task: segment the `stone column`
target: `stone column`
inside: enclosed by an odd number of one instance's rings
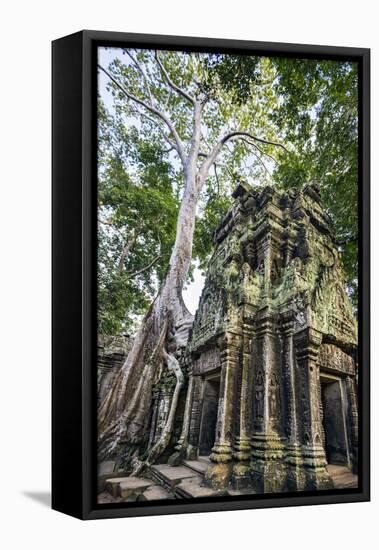
[[[164,385],[160,390],[159,395],[159,399],[157,405],[156,419],[155,426],[154,435],[151,442],[153,444],[158,440],[166,424],[167,419],[169,414],[170,408],[173,392],[173,387],[169,385]]]
[[[202,398],[202,381],[200,376],[198,375],[192,377],[192,397],[190,409],[190,415],[188,431],[188,445],[186,454],[188,459],[196,459],[197,455],[199,439],[199,434],[201,418]]]
[[[272,240],[271,235],[269,232],[265,237],[261,244],[263,254],[264,262],[264,282],[263,286],[264,290],[264,296],[267,297],[269,296],[271,288],[271,278],[272,256]]]
[[[254,373],[253,389],[254,409],[254,432],[252,438],[252,457],[251,472],[253,486],[257,492],[279,492],[283,490],[285,481],[284,452],[283,440],[278,431],[281,422],[280,379],[278,368],[280,360],[275,351],[274,321],[269,314],[258,320],[259,332],[257,333],[258,343],[257,366]]]
[[[353,473],[358,474],[358,455],[359,433],[358,415],[357,392],[356,384],[355,380],[353,376],[346,376],[346,386],[349,405],[349,412],[351,427],[351,460]]]
[[[319,386],[320,382],[317,358],[322,339],[322,334],[314,329],[307,328],[295,334],[294,338],[296,349],[296,356],[299,368],[300,378],[300,401],[302,424],[302,449],[305,477],[305,489],[314,490],[334,488],[326,469],[327,462],[322,442],[322,430],[319,403]]]
[[[255,351],[253,341],[253,335],[251,330],[245,329],[245,333],[243,339],[243,349],[240,390],[238,395],[239,403],[239,417],[237,421],[239,427],[238,434],[235,438],[233,457],[235,461],[233,468],[233,485],[236,489],[240,489],[249,486],[251,481],[250,468],[251,446],[250,420],[252,403],[251,399],[252,395],[252,361]]]
[[[226,488],[231,478],[232,470],[232,459],[233,443],[232,424],[235,405],[235,395],[236,375],[238,364],[241,338],[238,334],[227,332],[220,343],[221,355],[221,369],[220,392],[216,430],[216,436],[215,443],[210,456],[211,463],[205,474],[205,483],[210,486],[216,489],[221,489]]]
[[[305,478],[303,466],[301,444],[299,439],[298,414],[298,408],[296,392],[297,382],[296,369],[293,340],[294,328],[294,321],[288,318],[283,324],[283,365],[285,380],[287,403],[287,435],[286,454],[287,476],[287,487],[290,491],[303,490],[305,483]]]

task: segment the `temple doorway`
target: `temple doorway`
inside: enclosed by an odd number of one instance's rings
[[[220,388],[220,376],[205,379],[204,384],[203,404],[199,443],[199,456],[208,456],[211,452],[213,445],[214,447],[217,420]]]
[[[350,466],[348,446],[346,419],[346,413],[344,405],[344,398],[341,379],[325,375],[320,377],[323,414],[323,423],[325,438],[325,451],[328,464]]]

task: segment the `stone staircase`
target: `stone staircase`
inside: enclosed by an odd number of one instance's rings
[[[166,464],[153,466],[151,469],[151,476],[176,498],[192,498],[214,496],[218,496],[228,494],[225,490],[221,491],[217,491],[209,487],[204,486],[203,481],[204,475],[210,460],[206,457],[200,457],[196,460],[188,460],[184,461],[182,466],[173,467]]]
[[[125,477],[116,477],[107,479],[105,483],[105,490],[98,494],[97,502],[100,504],[142,501],[149,501],[175,498],[173,494],[168,491],[162,486],[156,483],[153,479],[146,478],[139,478],[131,476]]]
[[[209,457],[200,457],[196,460],[187,460],[183,462],[183,465],[174,467],[167,464],[157,465],[153,466],[150,473],[151,477],[167,491],[172,494],[175,498],[193,498],[203,496],[216,496],[221,494],[225,494],[225,490],[221,493],[203,485],[203,480],[205,472],[209,464]]]
[[[98,495],[98,503],[144,501],[148,501],[166,499],[180,499],[226,495],[227,491],[217,491],[203,485],[203,480],[204,474],[209,464],[209,457],[200,457],[196,460],[190,460],[184,461],[183,465],[174,467],[167,464],[156,465],[152,466],[148,474],[143,478],[139,478],[131,476],[125,477],[116,477],[110,478],[105,481],[105,490]]]
[[[210,461],[209,457],[203,456],[205,457],[201,456],[196,460],[186,460],[184,461],[184,465],[201,475],[203,476],[210,463]]]
[[[243,494],[254,494],[252,490],[239,491],[231,488],[221,491],[217,491],[203,484],[205,472],[209,464],[209,457],[200,457],[196,460],[185,460],[181,466],[171,466],[167,464],[153,465],[144,478],[130,477],[111,477],[105,480],[105,489],[98,496],[98,503],[104,503],[165,500],[170,499],[183,499],[226,495],[235,496]],[[357,487],[358,478],[347,468],[343,466],[328,465],[327,469],[332,479],[335,488],[340,489]]]

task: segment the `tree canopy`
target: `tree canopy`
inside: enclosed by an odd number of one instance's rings
[[[358,64],[353,62],[302,59],[270,58],[270,65],[276,77],[272,82],[272,92],[276,99],[275,108],[269,114],[270,121],[276,129],[280,138],[287,144],[287,152],[277,151],[277,160],[273,174],[275,185],[284,188],[301,186],[306,182],[312,181],[319,185],[324,204],[333,221],[338,245],[341,251],[347,279],[347,288],[355,307],[358,300],[358,94]],[[265,77],[261,72],[259,58],[247,56],[219,56],[210,56],[208,64],[218,76],[223,88],[232,94],[237,103],[244,103],[251,94],[262,95],[263,102],[268,100],[261,92]]]
[[[178,204],[171,182],[172,170],[170,163],[164,160],[160,144],[153,140],[142,140],[135,129],[126,127],[117,115],[111,117],[100,100],[98,113],[99,143],[98,232],[98,306],[99,332],[107,334],[116,335],[124,331],[133,330],[136,319],[145,312],[154,297],[157,287],[163,279],[167,268],[167,263],[174,239]]]
[[[112,335],[132,329],[136,318],[147,310],[164,279],[175,237],[177,215],[184,186],[182,158],[191,152],[193,120],[192,97],[206,97],[201,122],[200,150],[195,161],[199,167],[214,148],[221,135],[230,135],[238,129],[239,139],[228,138],[211,166],[198,202],[191,268],[197,263],[204,269],[212,249],[213,232],[231,204],[230,193],[241,177],[256,186],[268,183],[282,188],[300,186],[309,181],[318,183],[327,209],[334,223],[347,275],[346,283],[355,305],[357,301],[358,77],[356,63],[346,62],[172,52],[114,49],[108,66],[102,68],[108,92],[99,97],[99,170],[98,200],[99,204],[99,266],[98,270],[99,330]],[[172,127],[145,104],[168,114]]]

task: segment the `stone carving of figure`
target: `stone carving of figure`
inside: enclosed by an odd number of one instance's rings
[[[278,265],[276,261],[273,261],[271,268],[271,281],[274,282],[278,279],[279,275],[279,270]]]
[[[248,263],[244,262],[241,272],[241,290],[240,297],[243,302],[250,303],[254,303],[255,300],[259,291],[258,283],[256,274],[253,271]]]
[[[242,278],[244,283],[248,283],[252,271],[249,264],[246,262],[244,262],[242,266]]]
[[[293,298],[293,309],[295,313],[295,316],[296,322],[299,327],[303,326],[306,322],[306,314],[305,310],[306,306],[304,298],[299,294]]]
[[[257,378],[255,386],[255,415],[256,419],[262,419],[263,415],[264,403],[263,404],[264,393],[263,376],[261,371],[259,369],[257,376]]]
[[[279,385],[275,373],[270,380],[268,393],[269,399],[269,413],[271,418],[277,418],[278,414],[279,396]]]
[[[264,276],[265,270],[264,260],[261,260],[260,265],[259,263],[258,271],[259,275]]]

